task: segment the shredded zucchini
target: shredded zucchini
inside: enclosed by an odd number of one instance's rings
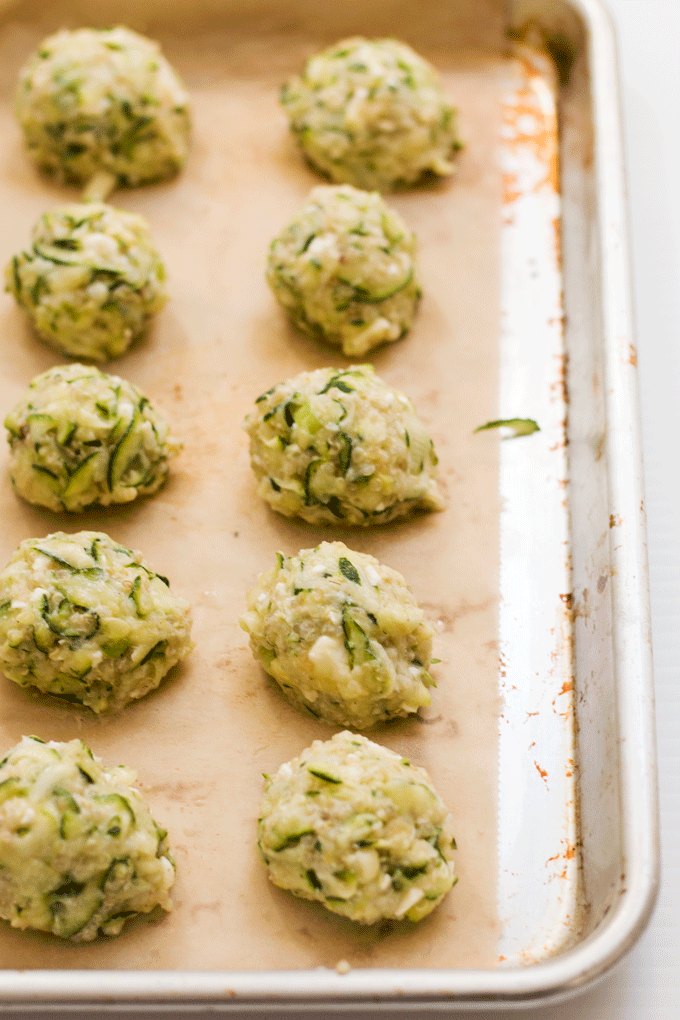
[[[337,182],[382,191],[418,183],[426,173],[445,177],[453,172],[453,156],[461,147],[456,124],[456,110],[443,94],[438,76],[433,67],[408,46],[392,39],[367,40],[361,37],[344,40],[313,56],[307,63],[301,75],[292,77],[282,88],[281,102],[289,118],[291,131],[308,161],[324,175]]]
[[[509,438],[516,438],[533,434],[535,432],[541,430],[536,421],[532,419],[513,418],[491,421],[474,429],[475,434],[489,429],[502,428],[508,428],[512,430],[512,436]]]
[[[190,607],[170,591],[166,579],[154,573],[143,561],[140,554],[118,545],[103,533],[81,532],[72,535],[61,533],[23,541],[0,576],[0,604],[10,603],[0,615],[0,667],[7,677],[23,687],[33,686],[45,693],[81,703],[98,713],[116,710],[156,688],[170,668],[192,650]]]
[[[152,242],[147,222],[139,215],[118,210],[101,202],[67,204],[45,213],[34,226],[31,245],[12,258],[5,271],[6,288],[27,313],[40,336],[53,347],[72,356],[102,361],[120,356],[145,330],[150,319],[167,302],[164,265]]]
[[[258,846],[273,883],[301,897],[318,901],[331,911],[368,925],[384,918],[418,921],[431,912],[456,882],[452,852],[455,846],[451,818],[425,771],[386,748],[345,730],[326,741],[317,741],[267,779],[258,822]]]
[[[252,652],[279,685],[291,704],[335,724],[364,730],[386,720],[409,715],[430,704],[429,688],[434,684],[428,671],[431,659],[433,633],[401,575],[369,555],[349,550],[342,542],[322,543],[314,549],[303,550],[261,575],[247,597],[248,611],[240,618],[240,625],[249,634]]]
[[[174,865],[165,830],[157,826],[134,784],[135,774],[124,766],[104,766],[80,740],[46,743],[35,737],[23,737],[0,764],[0,916],[19,929],[33,928],[75,941],[89,941],[100,935],[118,935],[127,918],[160,907],[171,910],[169,892],[174,880]]]
[[[298,516],[313,524],[331,523],[364,527],[385,523],[418,509],[433,510],[443,507],[436,480],[437,459],[433,445],[408,398],[376,378],[370,365],[361,365],[351,369],[321,369],[299,375],[276,386],[260,398],[253,413],[246,418],[245,427],[251,438],[251,463],[259,483],[258,491],[273,508],[286,516]],[[321,426],[308,427],[312,418]]]
[[[79,512],[93,504],[108,505],[127,502],[157,492],[168,476],[170,459],[180,451],[181,445],[171,436],[168,423],[137,388],[119,377],[106,374],[92,367],[75,364],[51,369],[35,378],[5,421],[10,449],[10,475],[16,492],[29,502],[57,511]]]
[[[398,340],[410,330],[421,293],[416,266],[416,238],[393,209],[386,204],[377,192],[370,193],[348,186],[314,188],[303,208],[272,242],[269,253],[267,279],[276,297],[296,326],[304,332],[341,348],[348,357],[360,357],[381,344]]]
[[[45,39],[21,69],[16,97],[16,113],[24,135],[29,156],[40,169],[60,183],[93,184],[87,198],[101,199],[114,184],[134,186],[171,177],[184,165],[187,156],[190,121],[187,92],[155,42],[123,27],[103,29],[82,28],[74,31],[63,30]]]

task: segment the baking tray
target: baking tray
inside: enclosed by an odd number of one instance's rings
[[[98,753],[121,751],[179,846],[177,909],[83,955],[30,934],[10,933],[0,985],[4,1007],[39,1003],[61,1009],[136,1007],[249,1009],[337,1007],[508,1007],[556,1000],[591,984],[629,949],[650,915],[657,885],[658,853],[650,646],[635,354],[630,307],[615,54],[610,25],[600,2],[426,0],[415,13],[398,0],[370,5],[347,0],[322,13],[307,0],[173,3],[98,4],[98,23],[123,22],[159,38],[195,93],[199,113],[191,165],[180,183],[115,195],[114,202],[147,214],[171,269],[173,301],[144,344],[110,367],[145,387],[172,413],[186,447],[174,481],[147,505],[83,519],[144,550],[153,564],[174,545],[174,585],[194,602],[201,641],[191,663],[157,693],[114,720],[97,723],[17,691],[3,692],[3,729],[17,739],[20,726],[60,740],[82,733]],[[418,935],[388,930],[375,939],[319,917],[319,910],[269,888],[254,863],[240,890],[281,927],[280,966],[253,957],[253,966],[193,966],[190,945],[200,941],[198,920],[223,894],[191,903],[197,875],[215,884],[214,858],[202,860],[197,849],[205,835],[195,823],[237,804],[229,844],[251,847],[259,762],[274,765],[323,733],[288,710],[248,661],[234,621],[241,592],[278,542],[289,552],[319,539],[311,530],[279,523],[254,503],[238,421],[255,395],[280,376],[340,360],[285,331],[260,281],[257,251],[315,182],[287,142],[270,93],[303,53],[352,33],[402,36],[444,68],[448,86],[457,85],[467,146],[456,183],[394,200],[418,230],[432,294],[421,309],[427,354],[418,355],[414,337],[374,358],[378,372],[413,395],[443,454],[450,509],[428,521],[348,540],[404,570],[427,609],[445,653],[430,726],[401,726],[377,737],[423,761],[460,811],[463,881]],[[3,130],[9,133],[0,170],[0,198],[7,221],[2,259],[18,247],[37,214],[71,194],[42,182],[27,168],[8,108],[14,73],[33,43],[57,26],[91,23],[86,4],[54,2],[40,16],[27,5],[5,3],[1,33]],[[33,340],[7,298],[2,313],[5,398],[20,392],[33,374],[60,360]],[[247,203],[264,207],[271,223],[243,254],[244,271],[220,306],[218,265],[235,231],[248,228]],[[16,504],[1,495],[7,555],[19,539],[63,526],[63,520]],[[240,687],[245,671],[259,685],[259,725],[274,728],[248,764],[254,776],[230,793],[249,738],[261,737]],[[482,420],[534,416],[542,431],[521,442],[468,434]],[[201,730],[218,705],[247,743],[224,748]],[[220,566],[236,569],[223,633],[215,630]],[[260,127],[235,154],[216,127],[240,118]],[[189,287],[190,241],[198,239],[210,271]],[[497,566],[491,603],[483,589],[482,548]],[[233,344],[240,333],[256,345],[259,361],[240,362]],[[208,531],[183,497],[190,491],[213,516]],[[471,964],[462,951],[484,928],[481,951]],[[470,809],[456,787],[479,795],[479,825]],[[265,160],[274,158],[277,184],[257,178]],[[249,169],[250,192],[233,168],[235,160]],[[171,751],[189,748],[180,766],[168,764]],[[161,965],[153,966],[153,941],[165,947]],[[295,955],[304,930],[315,947]],[[428,218],[438,202],[439,236]],[[347,974],[335,971],[339,958],[352,962]],[[254,937],[246,922],[237,941]]]

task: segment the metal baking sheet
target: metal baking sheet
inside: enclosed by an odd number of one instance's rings
[[[193,159],[197,174],[183,185],[181,212],[208,215],[204,246],[217,261],[226,243],[216,226],[226,209],[241,230],[247,221],[229,188],[228,159],[211,130],[222,108],[237,119],[256,95],[262,125],[277,124],[264,95],[304,51],[347,34],[391,34],[392,27],[444,69],[447,85],[457,84],[468,145],[457,181],[435,192],[397,198],[394,203],[428,235],[426,204],[440,203],[442,230],[427,267],[444,288],[448,275],[458,274],[457,318],[435,315],[445,304],[445,288],[425,311],[429,338],[450,333],[429,367],[469,401],[455,412],[433,404],[434,381],[416,373],[406,342],[375,360],[378,371],[403,390],[415,383],[417,405],[435,427],[452,471],[448,493],[469,503],[454,519],[472,552],[466,583],[449,580],[448,602],[432,598],[429,611],[446,649],[440,688],[475,656],[483,677],[493,653],[493,684],[501,699],[486,698],[478,718],[495,711],[493,730],[465,727],[473,702],[442,694],[443,721],[461,726],[483,755],[435,738],[437,725],[396,729],[384,737],[456,784],[481,791],[483,876],[467,875],[468,897],[455,901],[411,954],[408,935],[389,933],[377,943],[337,925],[331,941],[336,957],[351,960],[349,973],[337,974],[330,952],[281,955],[282,962],[194,967],[184,952],[199,932],[199,901],[180,903],[172,920],[141,927],[83,961],[28,935],[36,950],[1,974],[2,1002],[218,1004],[223,1008],[338,1002],[469,1006],[543,1001],[571,993],[601,975],[631,944],[649,916],[658,877],[649,631],[634,348],[629,307],[614,54],[609,25],[597,0],[467,3],[430,0],[414,14],[404,4],[337,4],[322,21],[310,3],[174,3],[162,5],[101,4],[101,23],[126,22],[161,39],[203,104]],[[238,418],[259,388],[250,362],[221,390],[210,371],[224,337],[243,331],[253,338],[278,327],[259,279],[253,302],[241,301],[247,281],[223,312],[203,313],[202,326],[220,341],[198,357],[184,341],[197,296],[208,302],[217,277],[181,293],[144,348],[110,368],[156,389],[169,411],[187,412],[174,387],[195,392],[185,424],[190,451],[212,444],[227,420],[231,443]],[[123,750],[153,796],[180,821],[208,791],[225,790],[230,771],[214,776],[214,745],[202,746],[202,719],[192,697],[182,735],[196,751],[169,784],[154,778],[153,751],[142,747],[149,734],[165,742],[196,677],[190,672],[119,719],[95,726],[72,713],[59,718],[60,739],[85,731],[96,751]],[[198,456],[154,506],[86,522],[161,552],[160,530],[182,514],[181,485],[189,479],[211,510],[221,505],[220,485],[235,485],[244,524],[271,541],[282,538],[278,525],[248,505],[247,460],[242,442],[234,481]],[[2,101],[9,103],[11,72],[33,42],[59,24],[86,24],[85,5],[53,3],[38,19],[30,7],[7,3],[0,48],[6,57]],[[445,514],[434,524],[360,542],[407,573],[419,563],[444,562]],[[280,222],[314,179],[302,173],[279,125],[280,188],[247,195]],[[13,215],[20,220],[67,196],[23,173],[17,140],[0,170],[23,203]],[[15,362],[5,368],[10,390],[19,393],[32,374],[58,361],[7,313],[17,333]],[[256,900],[291,933],[303,917],[315,943],[327,922],[255,879]],[[114,196],[116,202],[147,214],[168,245],[174,231],[172,192],[165,188]],[[260,353],[276,369],[313,367],[331,359],[281,331]],[[469,429],[491,417],[536,417],[542,430],[526,440],[501,442],[487,433],[470,444]],[[475,556],[483,546],[497,564],[494,604],[482,611],[486,657],[475,616]],[[201,585],[200,556],[196,569],[177,580],[210,629],[220,582]],[[293,715],[269,692],[266,709],[289,730],[272,743],[293,753],[320,733],[308,725],[294,729]],[[26,714],[23,691],[8,695],[10,731],[27,718],[46,726],[50,708],[37,699]],[[23,508],[19,537],[62,526],[56,519]],[[219,547],[192,519],[184,534],[219,565]],[[248,545],[237,580],[242,585],[269,561]],[[201,839],[194,819],[181,833],[187,864]],[[273,145],[251,136],[245,160],[271,157]],[[164,928],[176,939],[154,965],[152,934],[162,942]],[[479,936],[486,924],[479,957],[467,961],[458,948]],[[208,712],[220,701],[219,671],[206,683]],[[472,847],[475,817],[460,799],[461,820]],[[292,527],[282,540],[303,547],[311,532]],[[248,841],[253,810],[239,815],[238,839]],[[126,951],[148,950],[139,969],[123,963]],[[455,238],[456,194],[469,219]],[[238,530],[226,513],[219,526],[225,542]],[[442,605],[461,611],[448,636]],[[475,887],[491,895],[491,911],[474,899]],[[247,782],[238,799],[256,798],[257,782]],[[475,235],[496,243],[491,259]],[[196,871],[180,892],[196,892]],[[489,193],[498,183],[495,209],[490,217]],[[227,657],[218,638],[209,654]],[[459,439],[447,436],[447,412]],[[449,535],[448,557],[461,552]]]

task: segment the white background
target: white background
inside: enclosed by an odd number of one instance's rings
[[[442,1015],[454,1020],[476,1016],[489,1020],[503,1016],[523,1020],[680,1020],[680,674],[677,651],[680,640],[680,31],[680,0],[606,0],[614,19],[619,41],[622,96],[628,166],[634,283],[637,308],[638,347],[644,442],[657,706],[662,826],[663,881],[658,906],[649,928],[631,954],[593,991],[558,1006],[502,1014],[496,1010],[480,1013],[400,1013],[415,1020]],[[127,1020],[164,1015],[125,1013]],[[349,1012],[323,1014],[347,1020]],[[178,1020],[185,1020],[187,1013],[164,1014]],[[78,1013],[77,1017],[92,1018],[94,1013]],[[29,1013],[11,1014],[27,1020]],[[282,1016],[270,1011],[269,1020]]]

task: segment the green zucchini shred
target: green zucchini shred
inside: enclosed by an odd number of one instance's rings
[[[316,873],[314,869],[311,868],[306,870],[306,876],[309,883],[314,889],[318,891],[322,890],[322,884]]]
[[[151,658],[162,657],[168,644],[167,640],[164,639],[157,642],[146,654],[139,663],[138,665],[141,666],[147,663]]]
[[[539,426],[535,420],[527,418],[511,418],[506,419],[490,421],[474,429],[474,434],[491,429],[506,427],[513,430],[513,434],[510,438],[517,438],[530,435],[540,430]]]
[[[336,776],[333,775],[318,767],[308,765],[307,770],[309,773],[317,778],[329,783],[338,785],[342,785],[342,780]]]
[[[369,646],[369,641],[364,631],[354,619],[346,607],[342,613],[342,622],[345,639],[344,644],[348,653],[350,669],[353,669],[355,665],[359,665],[376,659]]]
[[[298,833],[290,834],[284,837],[280,844],[272,848],[276,852],[281,852],[287,848],[295,846],[300,842],[302,838],[308,835],[315,835],[315,829],[307,829]]]
[[[339,557],[339,568],[344,577],[350,581],[359,585],[361,584],[360,576],[358,571],[351,561],[345,557]]]

